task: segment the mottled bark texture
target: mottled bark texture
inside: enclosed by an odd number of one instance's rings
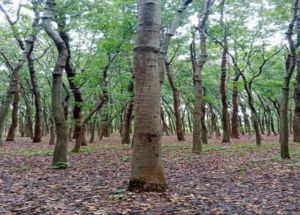
[[[19,103],[20,98],[19,91],[19,79],[17,76],[17,82],[18,82],[16,86],[16,91],[13,97],[14,97],[13,100],[12,105],[13,109],[12,110],[12,115],[11,117],[12,121],[9,130],[6,140],[7,141],[14,141],[15,137],[15,133],[18,125],[18,121]]]
[[[228,47],[227,34],[227,30],[224,21],[224,10],[225,0],[222,0],[220,6],[221,6],[220,19],[220,24],[222,28],[223,34],[223,44],[222,49],[223,47],[222,53],[221,68],[220,89],[221,98],[222,106],[222,122],[223,134],[223,138],[222,142],[226,143],[230,142],[230,134],[229,115],[228,111],[227,94],[226,86],[227,68],[227,57]]]
[[[135,95],[134,107],[135,121],[134,141],[133,148],[131,172],[128,190],[133,191],[155,191],[162,192],[166,190],[166,184],[163,171],[161,155],[161,132],[160,97],[160,87],[158,65],[159,39],[160,37],[161,19],[160,0],[138,0],[138,18],[137,37],[134,52]]]
[[[63,40],[60,36],[57,30],[55,30],[51,22],[52,22],[55,16],[55,0],[47,0],[46,2],[44,11],[42,19],[43,19],[43,26],[46,32],[55,44],[58,51],[58,57],[52,74],[53,78],[52,87],[52,112],[56,130],[56,142],[54,151],[53,162],[53,167],[58,169],[63,168],[67,168],[69,165],[67,158],[68,138],[68,128],[66,122],[64,118],[64,112],[62,104],[63,103],[62,92],[62,78],[63,72],[65,68],[68,57],[68,50]]]
[[[202,128],[201,124],[202,114],[203,88],[202,83],[202,71],[207,60],[207,47],[206,40],[207,38],[205,33],[206,25],[210,11],[210,9],[214,1],[207,0],[203,13],[203,15],[198,24],[197,29],[200,35],[200,54],[199,61],[197,61],[196,52],[195,37],[193,34],[193,41],[190,47],[191,57],[193,69],[194,92],[195,100],[193,114],[193,149],[192,149],[194,153],[198,154],[202,152],[202,141],[201,132]]]

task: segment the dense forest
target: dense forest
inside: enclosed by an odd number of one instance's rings
[[[282,0],[110,0],[0,0],[0,7],[0,177],[0,214],[7,214],[300,214],[300,144],[300,17],[299,0],[286,1]]]

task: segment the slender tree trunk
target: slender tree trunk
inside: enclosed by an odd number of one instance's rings
[[[52,115],[50,118],[51,125],[50,126],[50,136],[49,145],[54,145],[55,143],[56,134],[55,129],[55,125]]]
[[[238,78],[236,78],[233,82],[232,100],[232,110],[231,127],[231,136],[233,139],[237,139],[239,138],[239,134],[238,111],[239,113],[238,106],[238,91],[237,84]]]
[[[30,75],[32,87],[32,91],[34,96],[35,114],[35,122],[34,131],[33,142],[36,143],[41,142],[42,140],[42,131],[43,121],[42,114],[43,116],[42,109],[41,100],[40,91],[36,75],[36,71],[35,71],[33,59],[31,54],[30,54],[27,60],[28,60],[28,64]]]
[[[195,100],[193,116],[193,152],[197,154],[202,152],[201,122],[202,116],[202,103],[203,97],[202,74],[201,74],[204,66],[207,60],[207,49],[205,29],[206,29],[206,23],[208,19],[211,7],[214,1],[207,0],[203,13],[203,17],[199,21],[197,28],[199,32],[200,36],[200,55],[199,62],[197,62],[196,54],[195,39],[194,32],[193,35],[193,41],[190,47],[191,57],[193,69],[194,91]]]
[[[158,62],[158,66],[160,78],[160,84],[162,85],[166,71],[165,61],[166,61],[167,54],[172,37],[174,36],[176,32],[180,25],[180,22],[184,13],[184,12],[188,6],[189,5],[191,4],[193,0],[184,0],[176,12],[173,18],[172,23],[166,34],[161,36],[161,38],[163,38],[160,44],[160,48]]]
[[[158,66],[159,38],[160,38],[161,19],[160,0],[138,0],[138,27],[136,43],[134,51],[135,97],[134,114],[135,112],[135,127],[132,160],[132,166],[128,190],[132,191],[165,191],[166,184],[163,172],[161,154],[161,130],[160,97],[160,86]]]
[[[180,105],[180,98],[179,91],[175,85],[174,76],[172,65],[171,63],[166,62],[166,66],[167,76],[172,90],[173,96],[173,104],[175,117],[176,123],[176,133],[178,141],[184,141],[185,139],[183,130],[183,126],[181,118]]]
[[[221,12],[220,25],[222,26],[223,34],[223,46],[222,55],[221,68],[220,89],[221,98],[222,106],[222,122],[223,134],[223,138],[222,143],[226,143],[230,142],[230,132],[229,117],[227,99],[226,81],[227,73],[227,56],[228,48],[227,35],[227,31],[226,27],[224,23],[224,10],[225,0],[222,0],[221,5]]]
[[[251,112],[251,117],[255,134],[256,138],[256,142],[257,146],[261,146],[261,133],[259,123],[259,117],[257,113],[256,109],[254,105],[253,97],[252,93],[252,89],[250,85],[247,81],[244,75],[242,75],[242,76],[244,83],[244,87],[246,91],[247,95],[248,102]]]
[[[134,98],[134,85],[133,80],[131,80],[128,86],[128,92],[130,93],[131,97],[128,105],[127,106],[124,117],[122,125],[122,138],[121,143],[124,144],[130,144],[131,142],[130,137],[131,125],[131,121],[133,112]],[[133,77],[132,79],[134,79]]]
[[[299,52],[300,32],[300,19],[298,15],[299,0],[294,0],[292,7],[292,18],[289,24],[288,29],[286,34],[289,45],[290,52],[286,60],[286,74],[283,81],[282,94],[282,98],[280,108],[280,153],[282,159],[290,159],[289,148],[289,127],[288,120],[289,98],[289,91],[290,80],[295,69],[296,64],[297,66],[297,73],[300,66]],[[292,37],[294,28],[296,22],[297,40],[296,47]],[[296,131],[293,132],[296,133]]]
[[[56,45],[58,52],[58,58],[52,74],[53,74],[52,91],[52,109],[54,121],[55,122],[56,134],[57,135],[53,159],[53,168],[57,168],[57,169],[70,167],[67,159],[68,137],[68,130],[66,122],[64,118],[64,111],[62,105],[62,79],[63,71],[65,68],[68,57],[68,50],[65,43],[62,39],[57,31],[53,27],[51,22],[54,18],[55,10],[54,6],[56,2],[53,0],[47,0],[45,8],[43,15],[43,26],[46,32]]]
[[[202,142],[204,144],[208,144],[208,135],[206,123],[205,120],[206,122],[205,118],[206,114],[205,104],[203,102],[201,106],[202,111],[201,122],[201,130],[202,128],[201,132],[202,136],[201,134]]]

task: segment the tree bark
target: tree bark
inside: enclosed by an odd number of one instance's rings
[[[135,115],[135,125],[131,172],[128,190],[133,191],[157,191],[161,192],[166,190],[166,184],[163,172],[161,154],[161,128],[160,105],[160,86],[158,66],[159,39],[160,37],[161,19],[160,0],[138,0],[138,26],[136,43],[134,51],[135,97],[134,111]]]
[[[65,69],[68,56],[68,50],[65,43],[58,33],[54,28],[51,23],[54,18],[55,14],[55,0],[47,0],[46,2],[45,9],[43,15],[43,26],[46,32],[55,44],[58,51],[58,58],[52,74],[53,75],[52,90],[52,108],[53,116],[55,124],[56,132],[56,142],[54,151],[53,162],[53,168],[59,169],[69,167],[69,163],[67,159],[68,137],[68,128],[66,122],[64,118],[64,111],[62,105],[62,80],[63,70]]]
[[[286,34],[289,45],[289,50],[290,52],[286,60],[286,74],[283,81],[282,94],[282,98],[280,108],[280,153],[282,159],[290,159],[289,146],[289,127],[288,120],[289,98],[289,90],[290,80],[295,69],[296,63],[299,67],[299,56],[296,56],[299,51],[300,33],[300,19],[298,16],[299,0],[294,0],[292,7],[292,18],[289,24],[288,29]],[[294,28],[296,22],[297,28],[296,26],[297,34],[297,53],[296,52],[296,48],[292,37]]]
[[[232,110],[231,127],[231,138],[236,139],[240,138],[239,137],[239,128],[238,111],[239,113],[238,106],[238,92],[237,83],[239,76],[237,76],[233,81],[232,101]]]
[[[6,140],[7,141],[14,141],[15,137],[15,133],[18,125],[18,120],[19,102],[20,97],[19,94],[19,78],[17,78],[18,83],[17,84],[16,88],[16,92],[15,92],[12,104],[13,108],[12,113],[12,120]]]
[[[220,89],[221,98],[222,106],[222,122],[223,134],[223,138],[222,142],[225,143],[229,143],[230,141],[230,132],[229,117],[227,99],[226,81],[227,73],[227,57],[228,47],[227,34],[227,30],[224,21],[224,12],[225,0],[221,0],[221,10],[220,15],[221,13],[220,20],[220,24],[222,28],[223,34],[223,44],[222,49],[223,47],[222,53],[221,68]]]
[[[183,130],[183,126],[181,118],[180,105],[180,96],[179,91],[176,86],[175,84],[174,75],[173,71],[172,64],[166,61],[165,63],[167,74],[168,79],[172,90],[173,96],[173,102],[174,112],[176,124],[176,130],[177,140],[180,141],[184,141],[185,139]]]
[[[121,134],[122,137],[121,144],[130,144],[131,142],[130,138],[131,126],[131,121],[133,112],[134,98],[134,77],[132,69],[131,68],[132,74],[132,80],[129,82],[128,89],[127,88],[129,95],[130,93],[130,99],[126,109],[122,125],[122,129]]]
[[[206,40],[207,38],[205,32],[206,27],[206,23],[208,19],[211,7],[214,1],[207,0],[203,13],[203,17],[199,21],[197,28],[199,32],[200,36],[200,55],[199,62],[197,62],[196,58],[195,37],[193,33],[193,41],[190,47],[191,57],[193,69],[194,92],[195,100],[193,115],[193,152],[197,154],[202,152],[202,136],[201,132],[202,128],[201,124],[202,116],[202,107],[203,97],[202,74],[201,74],[204,66],[207,60],[207,47]]]

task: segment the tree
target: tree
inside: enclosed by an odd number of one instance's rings
[[[292,18],[289,24],[286,34],[289,46],[289,51],[288,56],[286,59],[286,73],[283,81],[282,92],[282,97],[280,107],[280,153],[282,159],[290,159],[289,148],[289,127],[288,120],[289,98],[289,89],[290,81],[296,65],[296,61],[297,55],[296,48],[299,49],[300,33],[300,20],[298,16],[299,0],[294,0],[292,6]],[[292,37],[295,26],[296,23],[297,35],[297,47],[296,47]]]
[[[226,89],[227,66],[227,55],[228,49],[227,30],[224,21],[224,10],[225,0],[222,0],[220,4],[221,9],[220,14],[220,23],[223,33],[223,41],[222,39],[223,44],[222,49],[223,49],[222,54],[221,69],[220,90],[222,105],[222,117],[223,137],[223,142],[230,142],[230,132],[229,117],[227,100]]]
[[[202,116],[203,89],[201,73],[205,64],[207,60],[207,52],[206,35],[205,31],[211,7],[214,1],[207,0],[203,13],[203,17],[199,21],[197,28],[199,32],[200,36],[200,56],[199,61],[197,61],[196,54],[195,38],[195,34],[193,34],[193,41],[190,46],[191,58],[193,67],[193,71],[194,91],[195,101],[193,113],[193,152],[199,154],[202,150],[201,130],[202,128],[201,124]]]
[[[160,35],[161,17],[160,0],[138,0],[138,20],[137,37],[134,50],[135,100],[134,102],[135,124],[133,152],[132,157],[132,166],[128,190],[133,191],[165,191],[166,185],[162,166],[161,153],[161,144],[160,89],[158,64],[159,41]]]
[[[68,50],[64,41],[59,34],[57,30],[55,30],[51,22],[54,18],[55,14],[55,0],[48,0],[45,5],[45,7],[42,19],[43,19],[43,26],[46,32],[55,44],[58,51],[58,58],[52,74],[53,75],[52,86],[52,112],[56,130],[56,142],[55,146],[52,166],[57,169],[70,167],[67,160],[68,138],[68,131],[66,121],[64,117],[63,103],[62,94],[62,77],[64,69],[65,69],[67,60],[69,55]]]

